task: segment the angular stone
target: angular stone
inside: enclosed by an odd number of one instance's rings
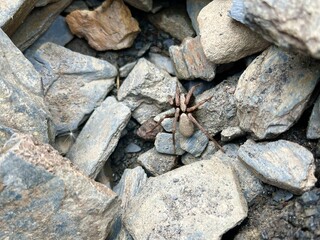
[[[185,165],[193,163],[198,161],[205,160],[210,160],[212,157],[219,149],[216,145],[216,144],[211,141],[210,140],[200,157],[195,157],[189,153],[184,154],[181,158],[181,162]]]
[[[240,148],[238,154],[239,157],[250,169],[254,173],[264,182],[287,190],[297,194],[301,194],[314,186],[317,180],[314,175],[315,167],[313,154],[310,151],[296,143],[284,140],[279,140],[274,142],[260,143],[256,143],[251,140],[247,140]]]
[[[180,143],[179,138],[180,140],[180,134],[176,133],[175,136],[175,147],[173,144],[173,135],[170,133],[163,133],[161,132],[157,134],[155,141],[155,146],[156,150],[160,153],[166,154],[177,155],[181,155],[185,153],[185,151],[180,147]]]
[[[247,25],[252,29],[258,32],[266,39],[274,43],[282,48],[293,50],[297,50],[305,54],[308,54],[315,58],[320,59],[320,27],[319,23],[320,19],[320,1],[314,1],[306,2],[303,0],[285,0],[268,2],[268,3],[258,0],[233,0],[233,5],[230,12],[231,17]]]
[[[23,51],[33,44],[50,26],[61,12],[62,12],[64,8],[70,4],[72,0],[60,0],[59,2],[53,3],[41,8],[35,8],[31,13],[15,32],[12,36],[11,39],[20,50]]]
[[[91,178],[95,178],[115,148],[120,138],[122,130],[123,130],[130,119],[131,114],[130,109],[123,104],[118,102],[114,97],[108,97],[93,113],[82,130],[77,139],[77,140],[68,153],[67,157],[86,174]]]
[[[308,123],[307,134],[307,138],[310,139],[319,139],[320,137],[320,98],[319,96],[314,104],[312,112]]]
[[[209,61],[218,64],[233,62],[250,55],[263,50],[267,48],[270,44],[256,33],[252,31],[244,25],[235,21],[228,16],[232,3],[232,0],[215,0],[204,7],[200,12],[198,16],[199,29],[200,29],[201,42],[205,54]]]
[[[159,153],[155,148],[153,148],[148,151],[140,155],[137,160],[140,165],[150,174],[153,176],[157,176],[165,173],[171,170],[175,167],[177,163],[176,160],[176,156],[168,155]]]
[[[180,143],[180,147],[187,152],[191,154],[196,157],[198,157],[202,154],[206,147],[209,141],[209,140],[205,134],[202,131],[198,130],[192,135],[192,136],[188,138],[181,136],[180,140],[179,138]]]
[[[118,100],[124,102],[133,112],[133,116],[135,116],[135,112],[139,111],[139,119],[137,116],[136,120],[141,124],[153,116],[157,115],[165,109],[169,108],[168,96],[173,96],[175,95],[177,79],[171,76],[166,72],[157,68],[155,65],[143,58],[141,58],[127,77],[122,84],[118,92]],[[179,82],[180,89],[184,92],[183,88]]]
[[[247,68],[240,77],[235,94],[237,109],[237,115],[240,122],[240,126],[244,131],[252,133],[258,139],[272,138],[289,129],[299,118],[303,112],[310,97],[318,81],[320,74],[320,64],[308,57],[297,54],[285,52],[275,47],[270,47],[254,60]]]
[[[172,36],[176,38],[182,42],[184,38],[189,37],[193,37],[195,34],[194,30],[193,30],[191,22],[185,9],[183,6],[176,5],[169,8],[167,8],[155,14],[151,14],[147,16],[150,22],[158,28],[168,33]]]
[[[52,3],[54,3],[62,0],[38,0],[36,6],[37,7],[42,7]]]
[[[76,130],[78,127],[94,109],[104,100],[106,96],[113,87],[115,77],[117,74],[117,69],[108,62],[73,52],[65,48],[52,43],[45,43],[39,47],[31,60],[42,77],[43,86],[45,91],[45,99],[49,106],[50,111],[57,129],[57,133],[60,134]]]
[[[153,0],[125,0],[125,2],[134,7],[143,11],[148,12],[152,10],[153,4]]]
[[[229,127],[223,130],[222,129],[221,136],[221,141],[226,142],[232,141],[234,139],[245,135],[245,133],[240,127],[236,126],[237,127]]]
[[[124,222],[127,229],[134,239],[170,239],[174,240],[181,239],[209,239],[213,240],[221,238],[222,234],[240,223],[247,216],[247,208],[246,203],[240,191],[237,178],[231,169],[219,161],[219,159],[213,159],[210,161],[202,161],[185,166],[179,168],[154,178],[149,178],[146,184],[139,194],[136,195],[129,204],[124,216]]]
[[[66,20],[70,28],[71,32],[80,38],[84,37],[88,42],[91,47],[99,51],[111,50],[117,50],[130,47],[140,30],[138,23],[131,15],[129,8],[124,4],[122,0],[107,0],[99,7],[93,11],[83,10],[77,10],[73,12],[66,17]]]
[[[200,95],[196,97],[196,103],[204,99],[212,96],[212,99],[208,101],[197,110],[196,110],[194,115],[196,119],[204,129],[208,131],[210,135],[215,135],[219,132],[228,127],[238,126],[237,111],[235,101],[234,93],[239,76],[235,75],[225,80],[219,84],[215,87],[206,91]]]
[[[168,72],[168,73],[172,75],[176,75],[176,72],[172,61],[170,57],[166,57],[166,56],[160,54],[154,53],[149,52],[148,57],[147,59],[154,64],[159,68],[164,70]]]
[[[187,11],[192,23],[192,25],[198,36],[200,32],[197,19],[199,13],[202,9],[204,7],[212,1],[213,0],[187,0],[186,3]]]
[[[137,61],[132,62],[128,63],[120,68],[119,69],[119,76],[122,78],[126,78],[134,67],[136,65]]]
[[[1,140],[2,144],[11,136],[8,133],[16,131],[31,134],[39,140],[47,143],[53,141],[55,135],[52,121],[48,110],[44,102],[42,87],[41,82],[41,77],[31,64],[15,46],[4,32],[0,28],[0,110],[0,135],[6,138]]]
[[[74,0],[65,10],[64,8],[64,13],[71,13],[72,11],[79,10],[89,10],[89,9],[85,1],[83,0]]]
[[[203,51],[202,46],[200,42],[200,37],[194,38],[185,38],[180,46],[171,46],[169,50],[170,54],[176,70],[176,74],[178,79],[182,79],[191,80],[196,78],[200,78],[204,80],[208,81],[212,80],[215,76],[216,65],[208,61]]]
[[[1,224],[0,233],[0,238],[19,239],[30,239],[30,237],[41,239],[105,239],[111,227],[112,222],[119,210],[120,202],[117,198],[116,194],[106,187],[90,179],[72,165],[68,159],[62,158],[50,145],[37,143],[31,136],[24,135],[13,135],[2,150],[0,157],[0,219]]]

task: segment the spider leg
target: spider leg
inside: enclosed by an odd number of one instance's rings
[[[189,113],[192,112],[202,105],[206,102],[212,99],[213,96],[206,98],[194,105],[194,106],[187,108],[187,112]]]
[[[210,136],[210,135],[199,123],[192,115],[193,114],[189,113],[187,115],[190,120],[205,134],[208,138],[209,139],[215,143],[215,146],[216,144],[223,153],[224,151],[223,149],[216,140]]]
[[[176,107],[179,107],[180,105],[180,92],[181,94],[180,88],[177,80],[176,85],[175,101]]]
[[[152,131],[161,124],[164,119],[168,118],[172,118],[176,115],[172,114],[167,114],[159,120],[155,126],[153,126],[149,131],[148,129],[147,133],[153,132]]]
[[[173,144],[174,152],[174,156],[176,153],[176,144],[175,140],[176,126],[179,116],[180,112],[180,108],[176,108],[174,118],[172,130],[172,136]]]
[[[200,86],[202,83],[198,83],[200,84],[197,84],[191,87],[186,96],[185,104],[188,105],[193,94],[196,88]]]

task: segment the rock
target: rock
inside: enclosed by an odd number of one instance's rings
[[[140,155],[137,160],[140,165],[150,174],[153,176],[157,176],[165,173],[170,171],[171,170],[175,167],[176,167],[177,162],[176,161],[176,156],[168,155],[159,153],[154,147],[146,152]]]
[[[45,91],[45,99],[49,106],[50,111],[57,129],[58,134],[69,132],[77,129],[78,127],[86,118],[104,99],[108,93],[113,88],[115,76],[117,75],[117,69],[108,62],[73,52],[63,47],[50,43],[45,43],[37,50],[31,60],[42,77],[43,86]]]
[[[208,61],[203,51],[202,47],[200,43],[200,37],[194,38],[185,38],[180,46],[174,46],[170,47],[169,51],[176,70],[176,74],[178,79],[182,79],[191,80],[196,78],[200,78],[207,81],[211,81],[215,76],[216,65]]]
[[[235,94],[237,109],[237,115],[240,122],[240,126],[244,131],[252,133],[258,139],[272,138],[289,129],[299,118],[304,110],[309,99],[318,81],[320,74],[319,64],[310,58],[298,54],[290,53],[281,50],[276,47],[270,47],[254,60],[247,68],[240,77]]]
[[[122,78],[126,78],[132,70],[136,64],[138,62],[136,61],[128,63],[126,65],[122,66],[119,70],[119,76]]]
[[[102,4],[103,0],[85,0],[86,4],[91,8],[96,8],[100,6]]]
[[[73,12],[66,17],[66,20],[70,28],[71,32],[80,38],[84,37],[88,42],[91,47],[99,51],[112,50],[117,50],[130,47],[140,30],[138,23],[131,15],[131,13],[127,6],[124,4],[122,0],[107,0],[99,7],[93,11],[83,10],[77,10]]]
[[[270,44],[256,33],[252,31],[247,27],[229,17],[228,14],[232,4],[232,0],[216,0],[212,1],[201,10],[198,16],[198,21],[201,39],[200,39],[205,54],[209,61],[218,64],[233,62],[250,55],[263,50],[267,48]]]
[[[86,3],[84,2],[86,1],[80,0],[74,0],[64,11],[64,13],[68,13],[68,14],[72,12],[72,11],[79,10],[89,10],[89,9]]]
[[[133,115],[137,121],[141,124],[153,116],[158,114],[169,107],[167,96],[174,96],[176,88],[177,79],[171,76],[166,72],[157,68],[156,66],[142,57],[137,63],[126,79],[125,79],[118,92],[118,100],[123,102],[133,111]],[[179,82],[180,87],[183,92],[183,88]]]
[[[157,13],[148,15],[148,18],[150,22],[158,28],[168,33],[175,38],[179,39],[177,40],[183,41],[184,38],[189,37],[193,37],[195,34],[190,20],[184,6],[183,6],[176,5],[169,8],[164,9]]]
[[[160,125],[159,124],[156,128],[157,123],[152,119],[149,119],[142,124],[137,131],[137,135],[141,138],[148,141],[152,141],[155,140],[156,136],[162,129]]]
[[[55,149],[59,151],[59,153],[63,155],[64,156],[70,149],[76,140],[79,134],[79,131],[70,131],[63,134],[56,136],[54,145],[53,145]]]
[[[125,151],[128,153],[137,153],[141,151],[141,147],[134,143],[130,143],[126,146]]]
[[[218,151],[213,155],[218,158],[225,163],[230,165],[233,168],[237,175],[239,179],[241,189],[244,196],[250,206],[250,204],[254,198],[261,194],[264,190],[264,188],[261,182],[246,166],[238,157],[238,154],[239,146],[235,144],[228,144],[223,146],[224,154],[222,151]]]
[[[0,4],[0,10],[1,14],[0,19],[0,26],[4,32],[6,32],[7,35],[11,37],[16,30],[21,25],[37,3],[37,0],[16,0],[18,1],[3,0]]]
[[[170,74],[172,75],[176,75],[176,72],[172,61],[170,58],[160,54],[154,53],[149,52],[147,60],[148,60],[157,66],[157,67],[166,71]]]
[[[76,37],[65,46],[67,48],[75,52],[81,53],[81,54],[89,56],[95,57],[97,56],[97,52],[93,49],[90,46],[87,42],[86,40],[82,39]],[[101,59],[103,60],[105,60],[106,59]],[[98,58],[100,59],[102,58]]]
[[[180,146],[182,149],[196,157],[198,157],[202,154],[206,147],[209,141],[209,140],[205,134],[202,131],[198,130],[192,135],[192,136],[187,138],[182,136],[181,137],[179,140],[180,144]]]
[[[210,160],[214,154],[215,153],[220,149],[211,141],[210,140],[200,157],[194,157],[192,154],[188,153],[184,154],[181,158],[181,162],[185,165],[193,163],[198,161],[205,160]]]
[[[173,144],[173,135],[170,133],[163,133],[161,132],[157,134],[155,141],[155,146],[156,150],[160,153],[166,154],[177,155],[183,155],[185,151],[181,148],[179,139],[181,138],[180,134],[176,133],[175,136],[175,147]]]
[[[315,58],[320,59],[320,30],[318,22],[320,21],[320,2],[314,1],[306,3],[305,1],[301,0],[277,1],[265,4],[265,2],[254,0],[233,0],[233,5],[230,12],[231,17],[247,25],[262,35],[267,40],[274,43],[282,48],[293,50],[297,50],[305,54],[308,54]]]
[[[204,129],[208,131],[210,135],[215,135],[219,132],[228,127],[238,126],[237,111],[235,102],[234,93],[239,76],[235,75],[225,80],[219,84],[215,87],[208,90],[204,92],[200,95],[196,97],[196,103],[197,103],[208,97],[212,96],[212,99],[208,101],[197,110],[194,115],[196,119]]]
[[[307,134],[307,138],[310,139],[319,139],[320,137],[320,98],[319,96],[314,104],[312,112],[308,123]]]
[[[240,148],[238,154],[239,158],[264,182],[284,189],[290,191],[295,194],[301,194],[306,191],[307,191],[313,187],[316,181],[314,174],[315,169],[314,158],[311,152],[296,143],[284,140],[279,140],[274,142],[264,143],[256,143],[251,140],[247,140]]]
[[[60,0],[59,2],[53,3],[41,8],[35,8],[31,13],[21,25],[15,32],[12,36],[11,39],[20,50],[23,51],[33,44],[50,26],[61,12],[70,4],[72,0]]]
[[[210,161],[202,161],[185,166],[179,168],[159,176],[153,178],[149,178],[146,184],[139,194],[136,195],[129,204],[124,217],[124,222],[127,229],[134,239],[170,239],[174,240],[181,239],[220,239],[224,233],[238,224],[247,216],[247,206],[238,186],[237,179],[232,170],[217,159],[213,159]]]
[[[143,11],[148,12],[152,10],[153,6],[153,0],[125,0],[125,2],[134,7]]]
[[[186,3],[187,11],[192,23],[192,25],[198,36],[200,32],[199,30],[197,18],[199,13],[202,9],[204,7],[212,1],[210,0],[187,0]]]
[[[82,130],[77,139],[77,140],[68,153],[67,157],[86,174],[91,178],[95,178],[115,148],[119,140],[122,131],[125,127],[129,120],[131,115],[130,109],[128,108],[122,103],[117,102],[114,97],[108,97],[93,113]]]
[[[7,143],[0,156],[0,203],[1,207],[0,212],[1,223],[0,236],[12,239],[29,239],[30,237],[40,239],[105,239],[110,230],[112,221],[119,210],[120,201],[118,199],[116,194],[106,187],[88,178],[74,167],[67,159],[63,158],[50,146],[46,144],[41,144],[26,135],[14,135]]]
[[[36,4],[36,7],[43,7],[49,4],[51,4],[59,1],[61,0],[38,0]]]
[[[18,132],[27,133],[32,135],[39,140],[47,143],[49,142],[53,142],[55,134],[54,127],[50,114],[44,102],[42,86],[41,81],[41,77],[31,64],[15,46],[4,32],[0,29],[0,49],[1,54],[0,75],[0,107],[1,111],[0,116],[0,136],[6,138],[1,140],[2,145],[10,137],[11,133],[18,131]]]
[[[232,140],[245,135],[245,133],[240,127],[236,126],[237,127],[229,127],[223,130],[222,129],[221,136],[221,141],[226,142],[232,141]]]

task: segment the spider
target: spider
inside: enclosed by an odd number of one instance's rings
[[[175,135],[177,126],[177,122],[179,122],[179,133],[185,137],[189,137],[193,135],[196,125],[207,137],[207,138],[214,142],[219,148],[219,149],[223,151],[222,147],[218,143],[215,139],[212,138],[209,134],[191,114],[206,102],[212,99],[212,96],[204,99],[193,106],[188,106],[195,90],[200,84],[194,85],[196,86],[191,87],[187,94],[182,93],[179,86],[177,81],[176,86],[176,90],[175,97],[168,96],[168,101],[171,106],[175,108],[175,112],[171,114],[166,115],[159,120],[155,127],[153,127],[149,132],[155,129],[156,126],[159,126],[164,119],[169,118],[174,118],[173,122],[172,131],[172,135],[174,150],[175,151],[176,146],[176,142]]]

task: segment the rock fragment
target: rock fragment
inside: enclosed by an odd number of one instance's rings
[[[159,68],[164,70],[168,72],[168,73],[172,75],[176,75],[176,72],[172,61],[171,58],[160,54],[154,53],[149,52],[148,57],[147,59],[154,64]]]
[[[320,64],[309,57],[298,54],[285,52],[274,46],[266,50],[253,61],[246,69],[241,76],[238,83],[235,94],[237,109],[237,115],[239,119],[241,129],[247,132],[251,132],[258,139],[272,138],[289,129],[299,118],[303,112],[310,97],[319,79],[320,73]]]
[[[71,32],[80,38],[84,37],[88,42],[91,47],[99,51],[112,50],[117,50],[130,47],[140,30],[138,23],[132,16],[128,7],[124,4],[122,0],[107,0],[99,7],[93,11],[83,10],[77,10],[73,12],[66,17],[66,20],[70,28]]]
[[[219,159],[213,159],[210,161],[202,161],[185,166],[179,168],[159,176],[153,178],[149,178],[143,189],[130,202],[124,217],[124,222],[127,229],[134,239],[170,239],[174,240],[183,239],[220,239],[222,234],[241,222],[247,216],[247,207],[237,183],[237,178],[231,169],[219,161]]]
[[[106,187],[90,179],[74,167],[69,160],[61,157],[58,152],[48,145],[39,143],[29,136],[15,134],[7,143],[0,156],[0,215],[1,223],[0,236],[12,239],[27,239],[31,236],[40,239],[105,239],[111,227],[112,222],[119,210],[120,203],[116,194]]]
[[[153,7],[153,0],[125,0],[125,2],[136,8],[141,10],[147,12],[151,11]]]
[[[226,142],[232,141],[234,139],[245,135],[245,133],[240,127],[236,126],[237,127],[229,127],[223,130],[222,129],[221,136],[221,141]]]
[[[307,138],[310,139],[319,139],[320,137],[320,98],[319,96],[314,104],[312,112],[308,123],[307,134]]]
[[[212,1],[210,0],[187,0],[186,3],[187,11],[192,23],[192,25],[198,36],[200,32],[197,19],[199,13],[202,9],[204,7]]]
[[[95,178],[102,168],[104,164],[115,148],[119,140],[122,131],[130,119],[131,114],[130,109],[123,104],[118,102],[114,97],[108,97],[93,113],[80,133],[77,140],[68,153],[67,157],[86,174],[91,178]]]
[[[166,154],[177,155],[181,155],[185,153],[185,151],[181,148],[179,138],[180,140],[180,134],[176,133],[175,136],[175,147],[173,144],[173,135],[170,133],[163,133],[161,132],[157,134],[155,141],[155,146],[156,150],[160,153]]]
[[[209,141],[209,140],[205,134],[200,130],[197,130],[193,135],[187,138],[182,136],[179,138],[180,146],[182,149],[196,157],[198,157],[202,154],[206,147]]]
[[[198,20],[202,46],[205,54],[208,60],[216,64],[228,63],[236,61],[244,57],[266,49],[270,44],[256,33],[252,31],[247,27],[229,17],[229,11],[232,5],[232,0],[216,0],[212,1],[201,10],[198,16]]]
[[[284,140],[279,140],[274,142],[260,143],[256,143],[251,140],[247,140],[240,148],[238,154],[239,158],[264,182],[287,190],[296,194],[300,194],[311,189],[317,180],[314,175],[315,167],[313,154],[305,148],[296,143]]]

